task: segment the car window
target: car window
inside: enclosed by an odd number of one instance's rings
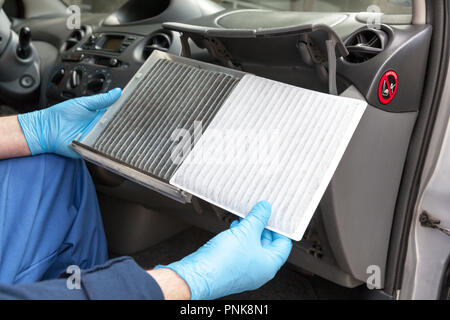
[[[212,0],[227,8],[243,9],[241,8],[270,9],[289,11],[324,12],[362,12],[366,11],[373,12],[382,12],[388,14],[412,14],[412,0]],[[99,13],[110,13],[115,11],[129,0],[61,0],[67,5],[78,5],[82,12]]]
[[[372,12],[382,12],[388,14],[412,14],[412,0],[215,0],[225,7],[230,8],[242,8],[273,9],[287,11],[325,12],[363,12],[367,11]]]
[[[111,13],[115,11],[129,0],[61,0],[68,6],[72,5],[76,5],[80,7],[81,11],[87,13]]]

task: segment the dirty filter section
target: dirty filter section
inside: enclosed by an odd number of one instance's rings
[[[200,121],[204,131],[207,127],[225,100],[239,81],[239,79],[224,73],[199,68],[194,66],[162,59],[157,61],[150,71],[140,81],[134,91],[102,131],[92,146],[96,151],[128,166],[150,175],[155,176],[162,180],[168,181],[180,163],[172,161],[172,154],[174,147],[181,142],[171,137],[178,129],[187,130],[193,138],[195,121]]]

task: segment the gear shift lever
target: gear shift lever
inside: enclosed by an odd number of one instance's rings
[[[30,28],[24,27],[17,33],[11,29],[11,24],[7,16],[1,8],[1,4],[5,1],[0,0],[0,38],[3,39],[0,43],[0,92],[1,100],[7,101],[17,101],[19,97],[21,101],[33,100],[41,83],[40,67],[41,65],[39,53],[31,41],[31,32]]]
[[[31,49],[30,45],[31,41],[31,31],[29,27],[22,27],[19,34],[19,43],[17,49],[17,56],[22,59],[26,59],[30,57],[31,53]]]

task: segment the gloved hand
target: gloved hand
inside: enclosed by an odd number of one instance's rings
[[[235,221],[228,230],[218,235],[194,253],[177,262],[173,263],[168,266],[158,266],[154,269],[168,268],[174,271],[183,278],[190,288],[192,300],[200,300],[215,299],[229,295],[259,288],[273,278],[289,256],[292,246],[291,240],[274,232],[264,229],[271,215],[271,205],[267,202],[259,202],[251,211],[247,217],[239,222]]]
[[[113,104],[121,95],[121,88],[116,88],[104,94],[78,98],[66,101],[50,108],[19,115],[18,119],[24,133],[29,148],[32,155],[36,155],[44,153],[53,153],[72,158],[81,158],[69,145],[73,141],[81,135],[83,137],[91,130],[100,119],[106,111],[106,108]]]

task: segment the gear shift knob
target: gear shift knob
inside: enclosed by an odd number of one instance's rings
[[[23,59],[27,59],[31,54],[31,46],[30,48],[31,40],[31,31],[29,27],[22,27],[19,34],[19,43],[17,49],[17,54],[19,58]]]

